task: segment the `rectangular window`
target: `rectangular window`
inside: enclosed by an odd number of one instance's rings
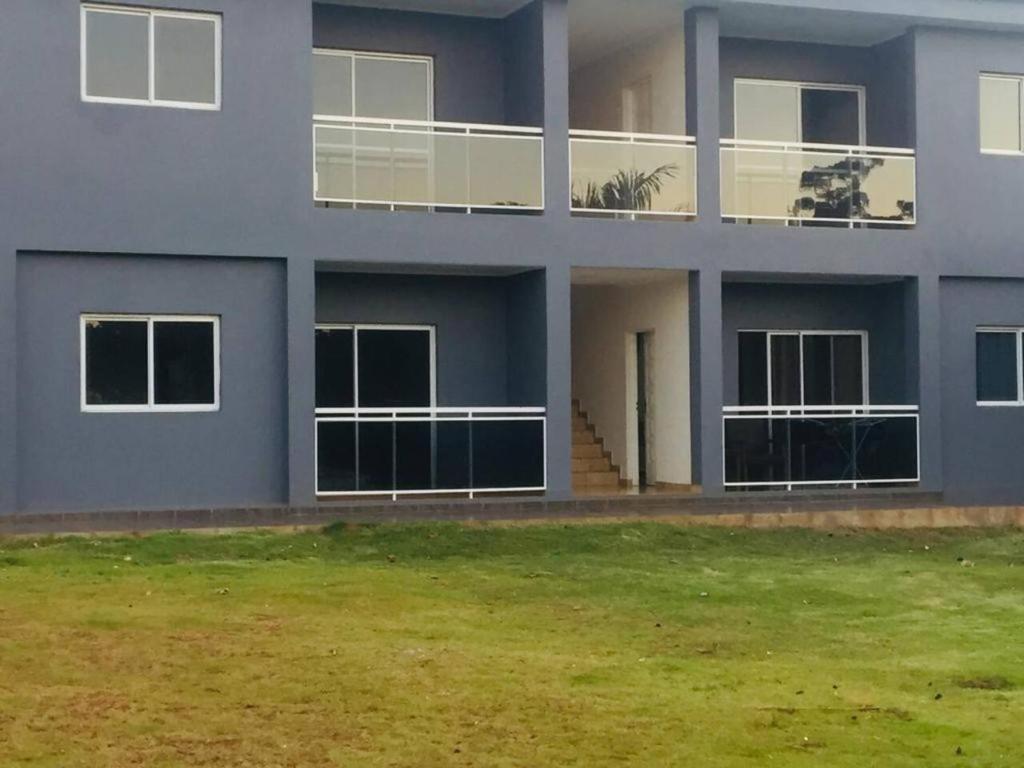
[[[433,61],[430,57],[375,53],[365,53],[326,49],[316,49],[313,53],[313,88],[314,114],[324,116],[426,121],[433,120]]]
[[[740,331],[739,336],[739,382],[740,406],[816,406],[860,405],[868,403],[867,350],[867,333],[862,331]]]
[[[736,139],[793,143],[815,143],[849,145],[863,145],[865,138],[865,89],[861,86],[744,79],[736,79],[734,83],[734,134]]]
[[[1024,89],[1024,77],[999,75],[982,74],[979,79],[980,103],[979,107],[980,143],[982,152],[1018,154],[1022,152],[1022,89]]]
[[[142,411],[211,411],[219,409],[219,318],[212,316],[83,315],[81,319],[81,406],[83,411],[137,412]]]
[[[320,325],[316,329],[316,408],[352,409],[367,408],[431,408],[435,403],[436,374],[434,328],[429,326],[346,325]]]
[[[1022,363],[1024,343],[1024,329],[1014,328],[979,328],[976,333],[976,370],[977,404],[989,406],[1024,406],[1024,367]]]
[[[109,6],[83,5],[81,12],[81,94],[84,101],[149,105],[203,109],[219,109],[221,88],[221,19],[219,15]]]

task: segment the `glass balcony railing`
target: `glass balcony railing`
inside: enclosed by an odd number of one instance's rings
[[[546,412],[544,408],[492,408],[316,409],[316,492],[318,496],[390,496],[393,500],[403,496],[450,494],[474,496],[481,494],[518,493],[540,493],[546,489]]]
[[[857,487],[879,485],[908,485],[920,482],[918,406],[825,406],[779,407],[725,407],[724,412],[724,453],[725,487],[735,489],[792,489],[796,487]]]
[[[447,209],[467,211],[490,210],[533,212],[544,210],[543,137],[540,128],[360,118],[317,117],[314,121],[314,200],[323,203],[387,209]]]
[[[916,223],[916,159],[913,150],[888,148],[818,144],[790,144],[777,142],[722,140],[721,155],[722,218],[744,223],[774,222],[788,225],[865,226],[910,226]]]
[[[669,135],[573,130],[570,134],[572,212],[577,215],[587,215],[634,219],[644,217],[693,217],[697,213],[695,159],[695,142],[692,137]]]

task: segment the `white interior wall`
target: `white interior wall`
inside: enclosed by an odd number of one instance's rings
[[[622,93],[625,88],[646,78],[651,80],[653,133],[685,134],[685,67],[683,26],[681,18],[677,28],[634,43],[572,71],[570,75],[570,125],[576,129],[619,131],[623,129]]]
[[[635,483],[638,479],[636,429],[635,333],[653,331],[653,362],[654,396],[652,402],[654,432],[652,446],[655,461],[653,482],[690,484],[692,475],[690,424],[689,336],[688,290],[686,274],[681,274],[643,285],[573,285],[572,292],[572,369],[573,396],[579,399],[615,463],[622,467],[626,478]]]

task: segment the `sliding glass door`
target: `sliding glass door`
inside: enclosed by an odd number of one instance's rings
[[[864,141],[864,89],[858,86],[736,79],[734,92],[735,138],[741,140],[852,145],[862,145]]]

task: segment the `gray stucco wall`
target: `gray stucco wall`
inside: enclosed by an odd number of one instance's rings
[[[771,284],[727,283],[723,286],[722,308],[724,357],[723,364],[725,404],[738,405],[738,333],[742,330],[861,330],[868,332],[869,370],[869,393],[871,402],[884,405],[915,404],[915,393],[907,390],[906,365],[914,350],[908,350],[904,320],[904,298],[906,289],[903,283],[879,285]]]
[[[975,332],[977,327],[986,325],[1024,327],[1024,280],[944,279],[940,286],[942,316],[941,338],[943,473],[950,500],[989,503],[1022,503],[1021,483],[1024,472],[1024,407],[981,407],[977,405]]]
[[[520,362],[532,353],[529,347],[536,346],[543,350],[543,326],[533,325],[534,339],[522,339],[531,324],[516,322],[512,329],[508,322],[523,319],[534,303],[524,305],[531,297],[519,297],[523,289],[515,277],[447,277],[424,275],[393,275],[322,272],[317,275],[316,317],[318,323],[372,323],[430,325],[435,327],[438,406],[444,407],[481,406],[502,406],[521,403],[510,396],[509,373],[515,371],[517,395],[521,390],[543,393],[543,369]],[[522,405],[545,405],[543,399]],[[538,319],[543,324],[543,311]]]
[[[19,502],[24,511],[54,511],[100,508],[170,508],[282,503],[286,498],[287,450],[284,270],[280,261],[21,254],[17,261],[18,321]],[[80,314],[87,313],[214,314],[221,318],[221,408],[215,413],[82,413],[80,406]]]

